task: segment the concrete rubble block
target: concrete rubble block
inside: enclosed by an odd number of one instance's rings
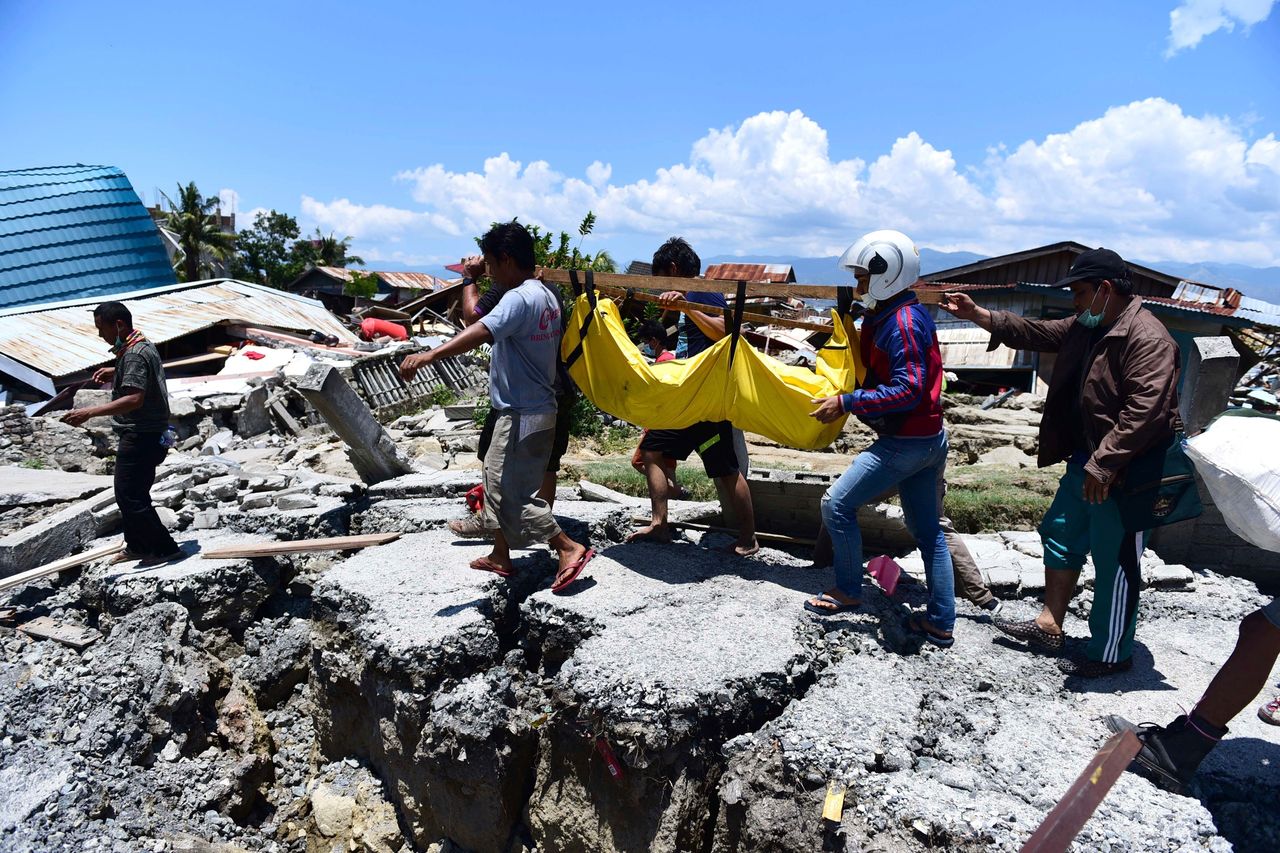
[[[169,400],[170,414],[171,418],[176,419],[183,419],[195,416],[197,413],[197,408],[194,400],[188,396],[171,396]]]
[[[367,483],[375,483],[412,473],[413,466],[402,457],[382,426],[374,417],[370,409],[332,365],[315,364],[297,383],[297,388],[326,421],[333,430],[349,447],[348,456],[361,479]]]
[[[244,395],[233,417],[237,435],[244,438],[253,437],[271,431],[272,423],[268,408],[268,391],[263,385],[254,388]]]
[[[277,497],[275,501],[275,506],[281,510],[301,510],[314,508],[318,506],[318,501],[309,495],[305,494],[282,494]]]
[[[218,510],[209,509],[196,512],[193,517],[192,528],[199,530],[215,529],[219,527],[221,515]]]
[[[49,469],[35,469],[18,466],[0,466],[0,509],[14,506],[56,503],[82,499],[111,487],[113,478],[106,476]]]
[[[711,850],[720,853],[766,850],[793,853],[820,849],[820,839],[831,836],[820,821],[827,782],[847,783],[843,821],[838,831],[842,850],[1018,850],[1109,736],[1099,718],[1116,712],[1136,721],[1160,707],[1157,719],[1175,716],[1179,703],[1191,706],[1235,640],[1234,624],[1220,606],[1242,593],[1232,581],[1212,604],[1206,596],[1157,591],[1145,593],[1139,637],[1154,658],[1096,687],[1066,683],[1066,700],[1062,675],[1033,655],[1005,652],[992,625],[959,619],[954,648],[904,657],[863,641],[827,668],[809,691],[759,728],[730,741],[722,750],[727,764],[717,786],[719,805]],[[1137,775],[1124,773],[1077,838],[1072,850],[1123,850],[1141,853],[1171,850],[1227,851],[1231,846],[1224,836],[1262,818],[1265,809],[1246,805],[1260,785],[1273,792],[1280,783],[1274,767],[1250,762],[1268,747],[1240,738],[1233,754],[1222,754],[1230,739],[1205,762],[1206,788],[1222,792],[1223,800],[1206,808],[1199,799],[1168,794]]]
[[[564,713],[545,728],[537,774],[528,808],[529,826],[539,849],[571,851],[700,850],[712,819],[720,749],[727,739],[755,728],[782,709],[813,676],[813,660],[821,628],[800,607],[817,582],[802,561],[769,551],[768,562],[734,560],[695,546],[636,544],[611,547],[597,556],[587,570],[591,582],[570,596],[538,591],[523,604],[527,649],[553,677],[554,695]],[[601,734],[623,766],[621,778],[612,780],[592,736]]]
[[[156,603],[175,602],[187,609],[192,624],[201,629],[220,627],[237,632],[250,623],[261,605],[284,585],[290,572],[287,563],[271,558],[255,559],[204,559],[198,552],[210,548],[264,544],[273,540],[266,537],[220,533],[212,534],[202,533],[198,542],[192,537],[177,537],[179,547],[188,555],[185,559],[149,569],[139,569],[135,561],[107,565],[87,571],[83,581],[86,599],[108,616],[119,617]]]
[[[275,493],[271,492],[256,492],[242,498],[239,503],[241,510],[247,511],[266,508],[274,505]]]
[[[1180,399],[1180,415],[1187,433],[1193,435],[1199,432],[1226,408],[1229,397],[1236,384],[1239,355],[1231,338],[1224,336],[1203,336],[1194,339],[1184,371]]]
[[[94,496],[77,502],[0,539],[0,577],[6,577],[65,557],[84,549],[97,535],[98,523],[94,515],[103,504],[104,499],[114,500],[113,490],[106,489]]]
[[[477,405],[476,403],[463,403],[459,404],[447,405],[442,408],[443,413],[446,418],[451,421],[474,421]]]
[[[441,497],[461,495],[479,483],[481,475],[480,471],[457,471],[440,471],[413,473],[387,480],[371,485],[368,489],[368,493],[371,498],[384,498],[389,499],[423,497]]]
[[[468,567],[468,562],[488,552],[488,543],[458,543],[445,531],[410,535],[358,553],[328,570],[313,594],[313,677],[318,747],[327,757],[360,756],[383,779],[420,849],[446,836],[468,850],[506,850],[521,813],[535,759],[537,733],[526,724],[532,713],[517,711],[515,673],[501,665],[501,634],[514,626],[517,600],[550,576],[553,565],[543,552],[518,558],[520,571],[514,584]]]
[[[248,534],[265,535],[288,540],[306,539],[348,535],[353,507],[341,498],[330,497],[290,496],[282,497],[271,495],[272,503],[245,512],[241,504],[241,512],[224,514],[222,523],[228,529]],[[287,498],[297,498],[299,502],[315,502],[312,506],[289,509],[278,506],[275,501],[284,500],[287,506],[292,504]],[[268,492],[244,498],[246,502],[262,499]]]
[[[229,449],[235,437],[233,431],[224,429],[214,433],[203,444],[200,451],[201,455],[208,456],[217,456]]]
[[[580,480],[578,486],[579,494],[584,500],[626,505],[648,506],[648,500],[627,495],[602,485],[597,484],[587,480]]]
[[[1034,531],[1003,531],[1000,535],[1003,541],[1011,548],[1025,555],[1036,558],[1043,558],[1043,544],[1039,533]]]
[[[414,533],[435,530],[445,527],[450,520],[465,517],[469,514],[463,502],[456,498],[416,498],[418,499],[376,501],[366,509],[352,516],[352,530],[356,533],[395,532]]]
[[[996,447],[981,454],[978,458],[979,464],[1000,465],[1021,468],[1027,468],[1036,466],[1036,458],[1028,454],[1017,446],[1007,446]]]

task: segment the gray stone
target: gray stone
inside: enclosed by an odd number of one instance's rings
[[[197,511],[193,516],[192,526],[196,529],[202,530],[207,529],[214,529],[218,527],[220,522],[220,513],[215,509]]]
[[[161,522],[167,529],[172,530],[176,529],[179,525],[178,514],[168,507],[157,507],[156,512]]]
[[[281,510],[298,510],[314,508],[318,506],[317,500],[309,495],[305,494],[287,494],[278,496],[275,500],[275,506]]]
[[[585,480],[580,480],[578,485],[581,496],[584,500],[603,502],[624,505],[637,505],[648,506],[648,500],[633,497],[601,485]]]
[[[215,433],[206,440],[201,448],[201,455],[210,456],[216,456],[226,451],[234,440],[234,433],[230,430],[223,429]]]
[[[1231,338],[1224,336],[1210,337],[1195,337],[1183,375],[1180,402],[1181,419],[1188,434],[1195,435],[1225,409],[1231,392],[1235,386],[1239,357]]]
[[[399,453],[384,429],[367,406],[332,365],[315,364],[297,384],[298,389],[324,418],[333,430],[349,447],[348,456],[361,479],[367,483],[374,483],[411,473],[414,469]]]
[[[171,419],[183,419],[196,415],[197,409],[194,400],[187,396],[171,396],[169,402]]]
[[[268,393],[265,387],[260,386],[253,389],[243,396],[243,400],[233,417],[237,434],[242,437],[248,438],[268,432],[271,428],[272,424],[268,408]]]
[[[97,523],[94,515],[95,507],[101,506],[104,499],[114,499],[113,490],[107,489],[94,496],[70,505],[59,511],[0,539],[0,577],[6,577],[59,559],[81,550],[97,536]]]
[[[275,493],[265,492],[251,494],[240,500],[240,508],[245,511],[266,508],[274,505]]]

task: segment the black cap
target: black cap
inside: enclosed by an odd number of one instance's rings
[[[1056,283],[1055,287],[1064,287],[1078,281],[1128,280],[1127,266],[1121,257],[1114,251],[1102,247],[1082,252],[1072,264],[1066,277]]]

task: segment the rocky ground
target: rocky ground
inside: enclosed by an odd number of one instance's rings
[[[473,477],[466,472],[413,475],[365,490],[330,479],[296,491],[315,505],[280,509],[287,483],[263,507],[242,509],[262,473],[214,473],[207,459],[173,467],[170,482],[190,476],[179,511],[232,476],[236,498],[205,496],[221,514],[217,529],[189,529],[180,538],[193,557],[169,567],[97,566],[9,594],[11,605],[98,628],[104,637],[81,652],[0,626],[0,850],[436,851],[1016,850],[1105,738],[1102,714],[1163,721],[1191,703],[1234,642],[1237,620],[1263,600],[1249,583],[1147,562],[1136,670],[1098,683],[1065,681],[1050,661],[1015,648],[964,603],[954,649],[921,648],[900,629],[899,606],[924,601],[920,586],[907,583],[895,602],[870,592],[863,612],[824,622],[805,615],[800,603],[831,580],[802,556],[769,549],[747,561],[717,552],[727,537],[687,538],[671,546],[618,544],[639,503],[584,502],[565,489],[556,510],[573,536],[590,540],[601,553],[569,596],[549,593],[552,562],[545,549],[522,556],[512,582],[466,568],[485,545],[459,541],[442,529]],[[1166,794],[1135,775],[1123,777],[1078,838],[1077,850],[1273,850],[1280,838],[1280,752],[1272,729],[1246,714],[1208,764],[1192,798]],[[194,552],[233,542],[377,529],[404,531],[398,542],[356,553],[240,560],[203,560]],[[969,541],[1015,613],[1035,611],[1035,542],[1013,534]],[[849,786],[841,824],[821,821],[822,797],[833,780]],[[705,515],[707,505],[686,505],[682,516]]]
[[[170,456],[152,495],[189,558],[162,568],[96,564],[0,594],[0,606],[18,613],[0,624],[0,851],[432,851],[843,851],[1017,850],[1104,740],[1103,714],[1163,722],[1193,703],[1234,642],[1238,620],[1264,600],[1251,584],[1146,558],[1137,665],[1131,673],[1095,682],[1065,681],[1052,662],[1008,643],[977,610],[962,602],[954,649],[921,648],[901,627],[901,607],[924,603],[919,555],[898,555],[908,575],[894,601],[870,590],[863,611],[824,622],[804,613],[801,603],[832,580],[805,555],[768,548],[746,560],[719,552],[728,536],[688,534],[671,546],[621,543],[645,502],[597,488],[562,487],[556,509],[566,531],[600,552],[568,596],[549,593],[553,563],[545,548],[523,554],[510,582],[466,567],[486,545],[454,538],[445,528],[475,480],[477,432],[467,414],[430,411],[393,420],[387,432],[424,471],[368,487],[359,483],[341,445],[324,428],[240,437],[241,411],[197,408],[186,452]],[[1280,752],[1275,733],[1247,712],[1208,762],[1190,797],[1169,795],[1136,776],[1124,775],[1077,840],[1076,851],[1273,850],[1280,848]],[[92,501],[109,483],[97,441],[9,412],[6,429],[26,455],[89,474],[13,469],[0,488],[0,536],[20,532],[52,514],[85,516],[65,529],[92,548],[113,519]],[[950,404],[953,464],[1033,465],[1035,402],[984,412],[969,399]],[[1045,580],[1035,533],[1013,531],[965,537],[992,587],[1014,614],[1033,614]],[[199,553],[224,544],[396,531],[398,541],[359,552],[210,560]],[[757,441],[750,450],[755,465],[836,473],[848,464],[843,453],[799,453]],[[38,615],[97,629],[102,638],[80,651],[15,630]],[[833,782],[847,787],[842,822],[822,821],[823,796]],[[1088,569],[1069,629],[1079,638],[1093,593]],[[708,521],[714,505],[677,502],[675,518]],[[866,432],[851,426],[837,444],[847,452],[866,444]]]

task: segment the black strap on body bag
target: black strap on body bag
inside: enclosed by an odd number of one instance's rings
[[[1202,514],[1203,508],[1195,479],[1195,467],[1185,451],[1185,433],[1178,431],[1134,458],[1125,471],[1123,481],[1112,490],[1125,530],[1132,532],[1144,531],[1197,517]]]

